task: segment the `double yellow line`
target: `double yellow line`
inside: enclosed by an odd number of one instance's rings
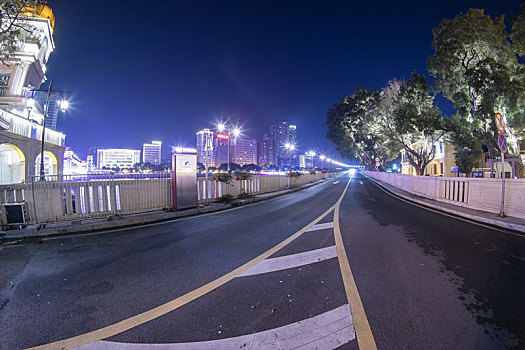
[[[31,348],[40,350],[55,349],[70,349],[111,337],[164,315],[216,289],[230,281],[252,267],[266,259],[289,244],[307,231],[334,210],[334,232],[340,267],[347,297],[351,310],[358,342],[360,349],[375,350],[376,346],[350,267],[343,243],[339,226],[339,207],[349,186],[349,181],[339,199],[333,206],[307,225],[274,247],[238,268],[222,276],[211,282],[157,307],[105,327],[93,331],[69,338]]]

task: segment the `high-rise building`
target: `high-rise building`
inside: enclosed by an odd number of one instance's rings
[[[269,134],[264,134],[261,142],[258,143],[258,162],[257,164],[262,167],[262,166],[269,165],[269,152],[270,138]]]
[[[105,168],[113,169],[114,168],[118,168],[123,169],[128,168],[132,168],[135,164],[140,163],[140,150],[120,149],[97,149],[97,164],[100,169]]]
[[[289,127],[287,122],[283,121],[276,124],[271,125],[270,130],[270,142],[271,146],[270,148],[272,153],[270,156],[270,162],[272,165],[276,165],[280,168],[284,165],[286,165],[287,156],[287,152],[285,146],[289,141]]]
[[[56,130],[57,126],[57,122],[58,116],[60,109],[60,102],[63,98],[59,92],[51,92],[49,95],[49,106],[47,110],[47,114],[45,120],[45,126],[50,129]],[[47,99],[47,91],[36,91],[33,93],[33,97],[42,109],[45,110],[46,103]]]
[[[225,133],[216,133],[213,144],[212,161],[212,165],[218,168],[223,164],[228,163],[228,142],[229,136]]]
[[[144,163],[150,163],[155,165],[159,165],[161,162],[161,154],[162,142],[160,141],[153,141],[149,144],[143,144],[142,161]]]
[[[297,148],[297,130],[296,125],[289,125],[289,143],[293,145]],[[296,151],[295,151],[293,152],[292,153],[292,167],[298,167],[299,163],[298,156]],[[288,156],[288,161],[289,159],[289,153]]]
[[[299,160],[299,167],[304,169],[305,167],[306,169],[306,156],[304,154],[300,154],[298,158]]]
[[[233,139],[232,146],[233,153],[232,162],[240,165],[251,164],[257,164],[257,140],[237,137]]]
[[[93,161],[93,165],[96,167],[98,167],[97,158],[98,149],[103,149],[103,147],[97,146],[93,147],[90,147],[88,150],[88,157],[91,156]]]
[[[206,137],[208,137],[209,146],[211,149],[211,144],[213,139],[214,133],[208,129],[204,129],[196,132],[197,140],[196,138],[197,160],[198,163],[205,164],[206,160]],[[208,152],[208,161],[210,165],[212,162],[212,152]]]

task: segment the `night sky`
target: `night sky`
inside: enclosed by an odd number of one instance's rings
[[[67,144],[83,158],[91,146],[141,149],[142,143],[158,140],[163,141],[163,153],[167,153],[172,145],[195,146],[195,132],[203,128],[213,128],[216,121],[229,115],[244,124],[244,134],[259,140],[272,123],[284,120],[297,125],[299,147],[303,150],[312,148],[332,156],[337,153],[331,142],[326,139],[325,111],[358,86],[380,89],[391,79],[407,77],[414,71],[426,74],[426,59],[431,53],[432,30],[444,18],[451,18],[469,8],[483,8],[493,17],[504,13],[511,17],[520,11],[520,1],[359,1],[176,1],[48,0],[56,16],[54,39],[56,47],[49,60],[47,77],[54,80],[54,88],[72,91],[70,112],[59,116],[58,129],[67,134]],[[444,111],[450,113],[450,106],[443,104]]]

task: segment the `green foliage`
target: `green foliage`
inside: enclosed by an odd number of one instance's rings
[[[525,90],[522,88],[525,82],[525,69],[517,60],[515,52],[523,52],[520,41],[523,37],[523,11],[513,22],[513,32],[514,46],[509,42],[503,15],[493,20],[480,9],[469,9],[466,14],[459,14],[453,20],[445,19],[433,30],[434,36],[432,44],[435,53],[427,59],[428,70],[435,78],[435,88],[451,101],[457,109],[457,116],[464,119],[471,126],[455,121],[449,126],[459,128],[455,130],[450,128],[456,149],[456,163],[469,167],[473,156],[482,153],[481,145],[486,145],[489,155],[497,153],[497,131],[494,121],[495,112],[501,112],[506,119],[510,147],[517,150],[516,137],[522,135],[525,124],[524,114],[525,110]],[[468,137],[461,137],[467,132],[472,134]],[[471,138],[477,138],[476,143]],[[470,169],[464,172],[470,173]]]
[[[375,123],[375,120],[381,97],[380,93],[372,89],[358,88],[355,92],[343,98],[341,102],[335,104],[327,113],[327,122],[328,127],[327,138],[335,144],[336,148],[344,157],[358,159],[364,164],[370,166],[374,164],[375,157],[388,158],[392,158],[391,149],[385,146],[390,141],[380,131]]]
[[[293,171],[289,173],[291,177],[299,177],[303,175],[303,173],[298,171]]]
[[[517,54],[521,56],[525,56],[525,3],[522,3],[521,7],[521,11],[518,16],[517,16],[511,20],[512,26],[512,32],[511,37],[514,50]]]
[[[214,176],[214,180],[225,183],[226,184],[232,184],[233,181],[231,172],[222,172],[220,173],[215,173]]]
[[[250,172],[241,170],[236,170],[234,173],[237,177],[238,180],[247,180],[251,178],[252,176]]]

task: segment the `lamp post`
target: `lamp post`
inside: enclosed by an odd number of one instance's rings
[[[292,160],[293,152],[296,146],[290,143],[286,143],[285,146],[286,149],[289,150],[290,160],[290,165],[288,177],[288,188],[290,188],[291,179],[292,165]]]
[[[50,80],[50,83],[48,89],[43,89],[31,90],[34,91],[47,91],[46,102],[44,108],[44,114],[42,124],[41,150],[40,169],[40,180],[45,182],[44,158],[45,144],[45,140],[46,120],[48,112],[49,106],[49,101],[51,92],[55,92],[62,93],[65,95],[70,91],[58,90],[52,90],[53,80]],[[65,113],[69,106],[69,101],[65,98],[59,102],[61,111]],[[32,107],[30,108],[28,103],[28,109],[29,111],[28,118]]]
[[[228,146],[227,148],[228,154],[227,171],[230,172],[230,158],[231,160],[230,153],[230,147],[231,143],[230,138],[231,140],[232,135],[230,132],[232,126],[231,123],[231,117],[228,117],[227,121],[223,123],[223,122],[219,123],[218,127],[217,125],[217,130],[220,132],[226,131],[228,138]],[[239,127],[235,126],[233,128],[233,135],[234,137],[238,137],[240,135],[241,131]]]
[[[314,169],[314,158],[316,154],[316,153],[312,150],[308,152],[308,154],[311,158],[312,165],[312,169]]]
[[[326,157],[325,155],[321,155],[320,158],[322,162],[322,169],[320,170],[324,170],[324,162],[326,158]]]

